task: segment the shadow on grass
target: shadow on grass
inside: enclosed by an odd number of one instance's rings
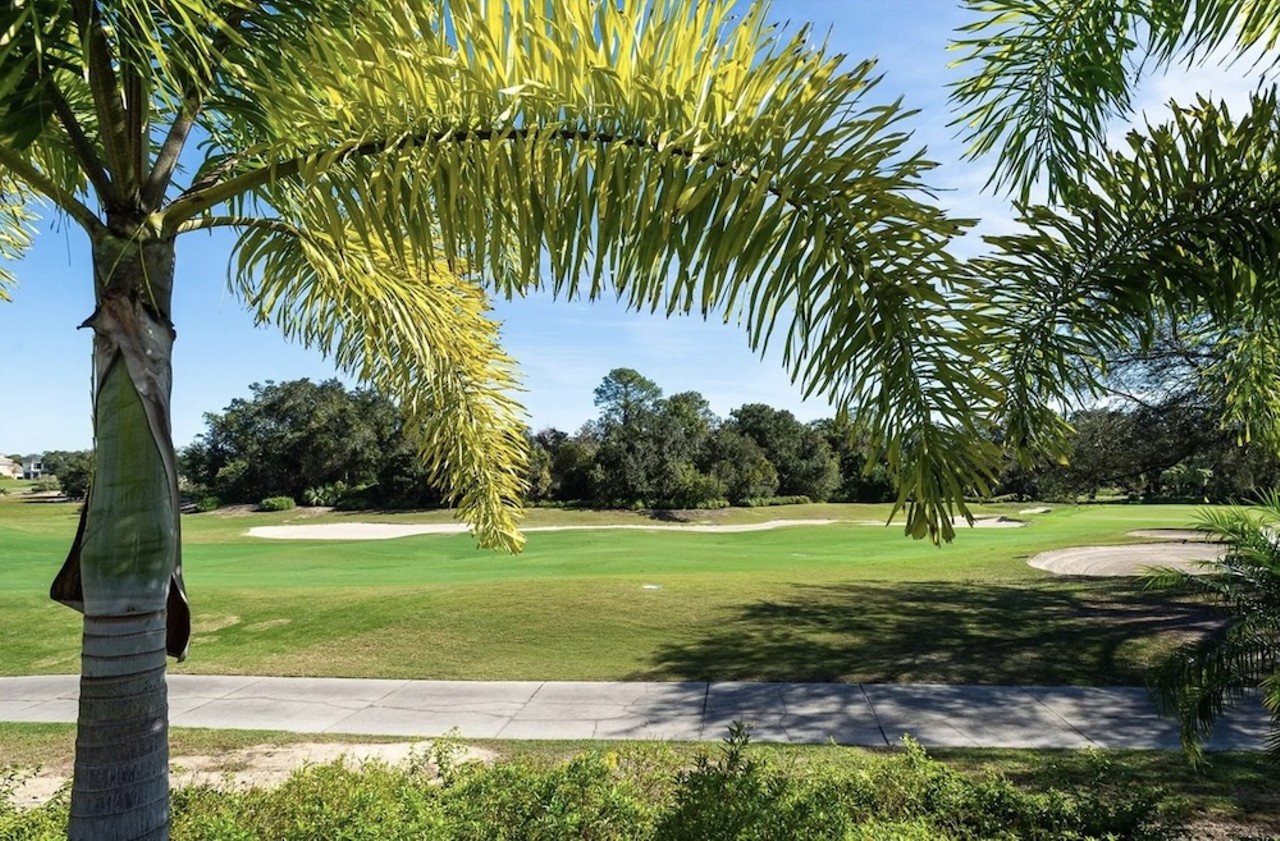
[[[654,653],[652,668],[632,675],[632,679],[839,682],[931,682],[1024,685],[1143,685],[1145,669],[1174,645],[1219,626],[1224,616],[1213,608],[1142,591],[1140,586],[1130,581],[1059,581],[1027,584],[927,582],[904,584],[795,585],[789,598],[746,604],[683,642],[665,645]]]

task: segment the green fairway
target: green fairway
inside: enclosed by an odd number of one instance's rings
[[[1193,506],[1063,507],[1020,529],[963,529],[954,544],[940,548],[903,538],[901,529],[857,524],[886,517],[888,506],[814,505],[715,512],[706,516],[724,524],[829,517],[851,522],[742,533],[666,533],[632,530],[534,532],[520,557],[477,551],[468,535],[428,535],[381,541],[272,541],[242,536],[250,526],[297,523],[449,521],[447,511],[392,515],[219,512],[184,517],[186,572],[196,620],[191,659],[173,671],[463,679],[691,679],[1140,684],[1145,666],[1189,630],[1214,618],[1204,607],[1144,593],[1134,580],[1059,580],[1026,566],[1026,557],[1051,548],[1126,541],[1133,528],[1188,525],[1195,515]],[[76,507],[12,497],[0,498],[0,612],[0,674],[75,672],[78,662],[78,621],[74,613],[48,602],[45,591],[74,531]],[[658,523],[638,513],[534,510],[526,525]],[[1010,514],[1019,506],[982,510]]]

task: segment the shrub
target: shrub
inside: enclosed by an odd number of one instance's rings
[[[195,503],[194,508],[195,512],[204,513],[218,509],[221,505],[221,501],[217,496],[211,495],[206,495],[201,498]]]
[[[336,510],[345,511],[369,510],[377,507],[377,496],[379,492],[379,486],[375,483],[364,483],[346,489],[332,505]]]
[[[306,489],[303,494],[303,500],[306,505],[314,507],[334,507],[345,497],[349,490],[345,482],[338,481],[330,484]]]
[[[994,841],[1121,838],[1136,841],[1163,841],[1181,836],[1178,809],[1160,792],[1119,772],[1101,757],[1094,766],[1095,778],[1081,791],[1028,791],[997,775],[978,780],[933,760],[914,742],[895,754],[829,754],[809,762],[779,764],[749,746],[746,728],[736,724],[718,752],[702,751],[690,765],[665,745],[640,745],[583,753],[559,765],[529,759],[492,765],[459,764],[447,738],[432,751],[439,776],[430,775],[430,764],[416,760],[399,769],[372,762],[357,768],[339,763],[303,768],[276,790],[221,791],[198,787],[173,792],[173,837],[195,841],[246,841],[250,839],[388,841],[429,838],[450,841],[593,839],[599,841],[690,841],[802,839],[820,841]],[[65,792],[45,807],[19,812],[7,802],[4,775],[0,772],[0,839],[57,839],[64,835],[68,801]]]
[[[762,507],[786,505],[810,504],[812,501],[810,497],[803,495],[792,495],[790,496],[784,496],[762,497],[750,498],[739,501],[738,505],[742,507]]]
[[[276,496],[263,499],[259,504],[258,510],[266,512],[273,512],[290,510],[296,508],[296,502],[292,497],[286,496]]]

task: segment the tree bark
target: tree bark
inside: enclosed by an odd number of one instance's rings
[[[170,396],[173,335],[170,313],[174,265],[173,241],[155,237],[143,226],[116,226],[93,243],[96,309],[84,326],[94,329],[94,421],[96,468],[74,544],[51,589],[51,596],[84,612],[79,719],[68,837],[98,841],[168,838],[169,813],[166,652],[183,657],[189,632],[189,616],[181,580],[176,458],[170,431]]]

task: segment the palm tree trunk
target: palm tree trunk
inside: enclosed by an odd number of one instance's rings
[[[80,705],[69,838],[76,839],[167,839],[169,814],[167,715],[167,693],[165,679],[165,611],[102,618],[86,614],[84,625]]]
[[[127,236],[105,236],[93,244],[97,308],[84,325],[94,329],[95,390],[94,413],[96,467],[75,543],[50,595],[85,612],[80,703],[69,835],[70,839],[167,839],[169,818],[166,652],[183,656],[190,623],[181,584],[176,460],[170,432],[170,394],[173,333],[169,317],[175,253],[172,241],[148,238],[145,230],[136,228]]]

